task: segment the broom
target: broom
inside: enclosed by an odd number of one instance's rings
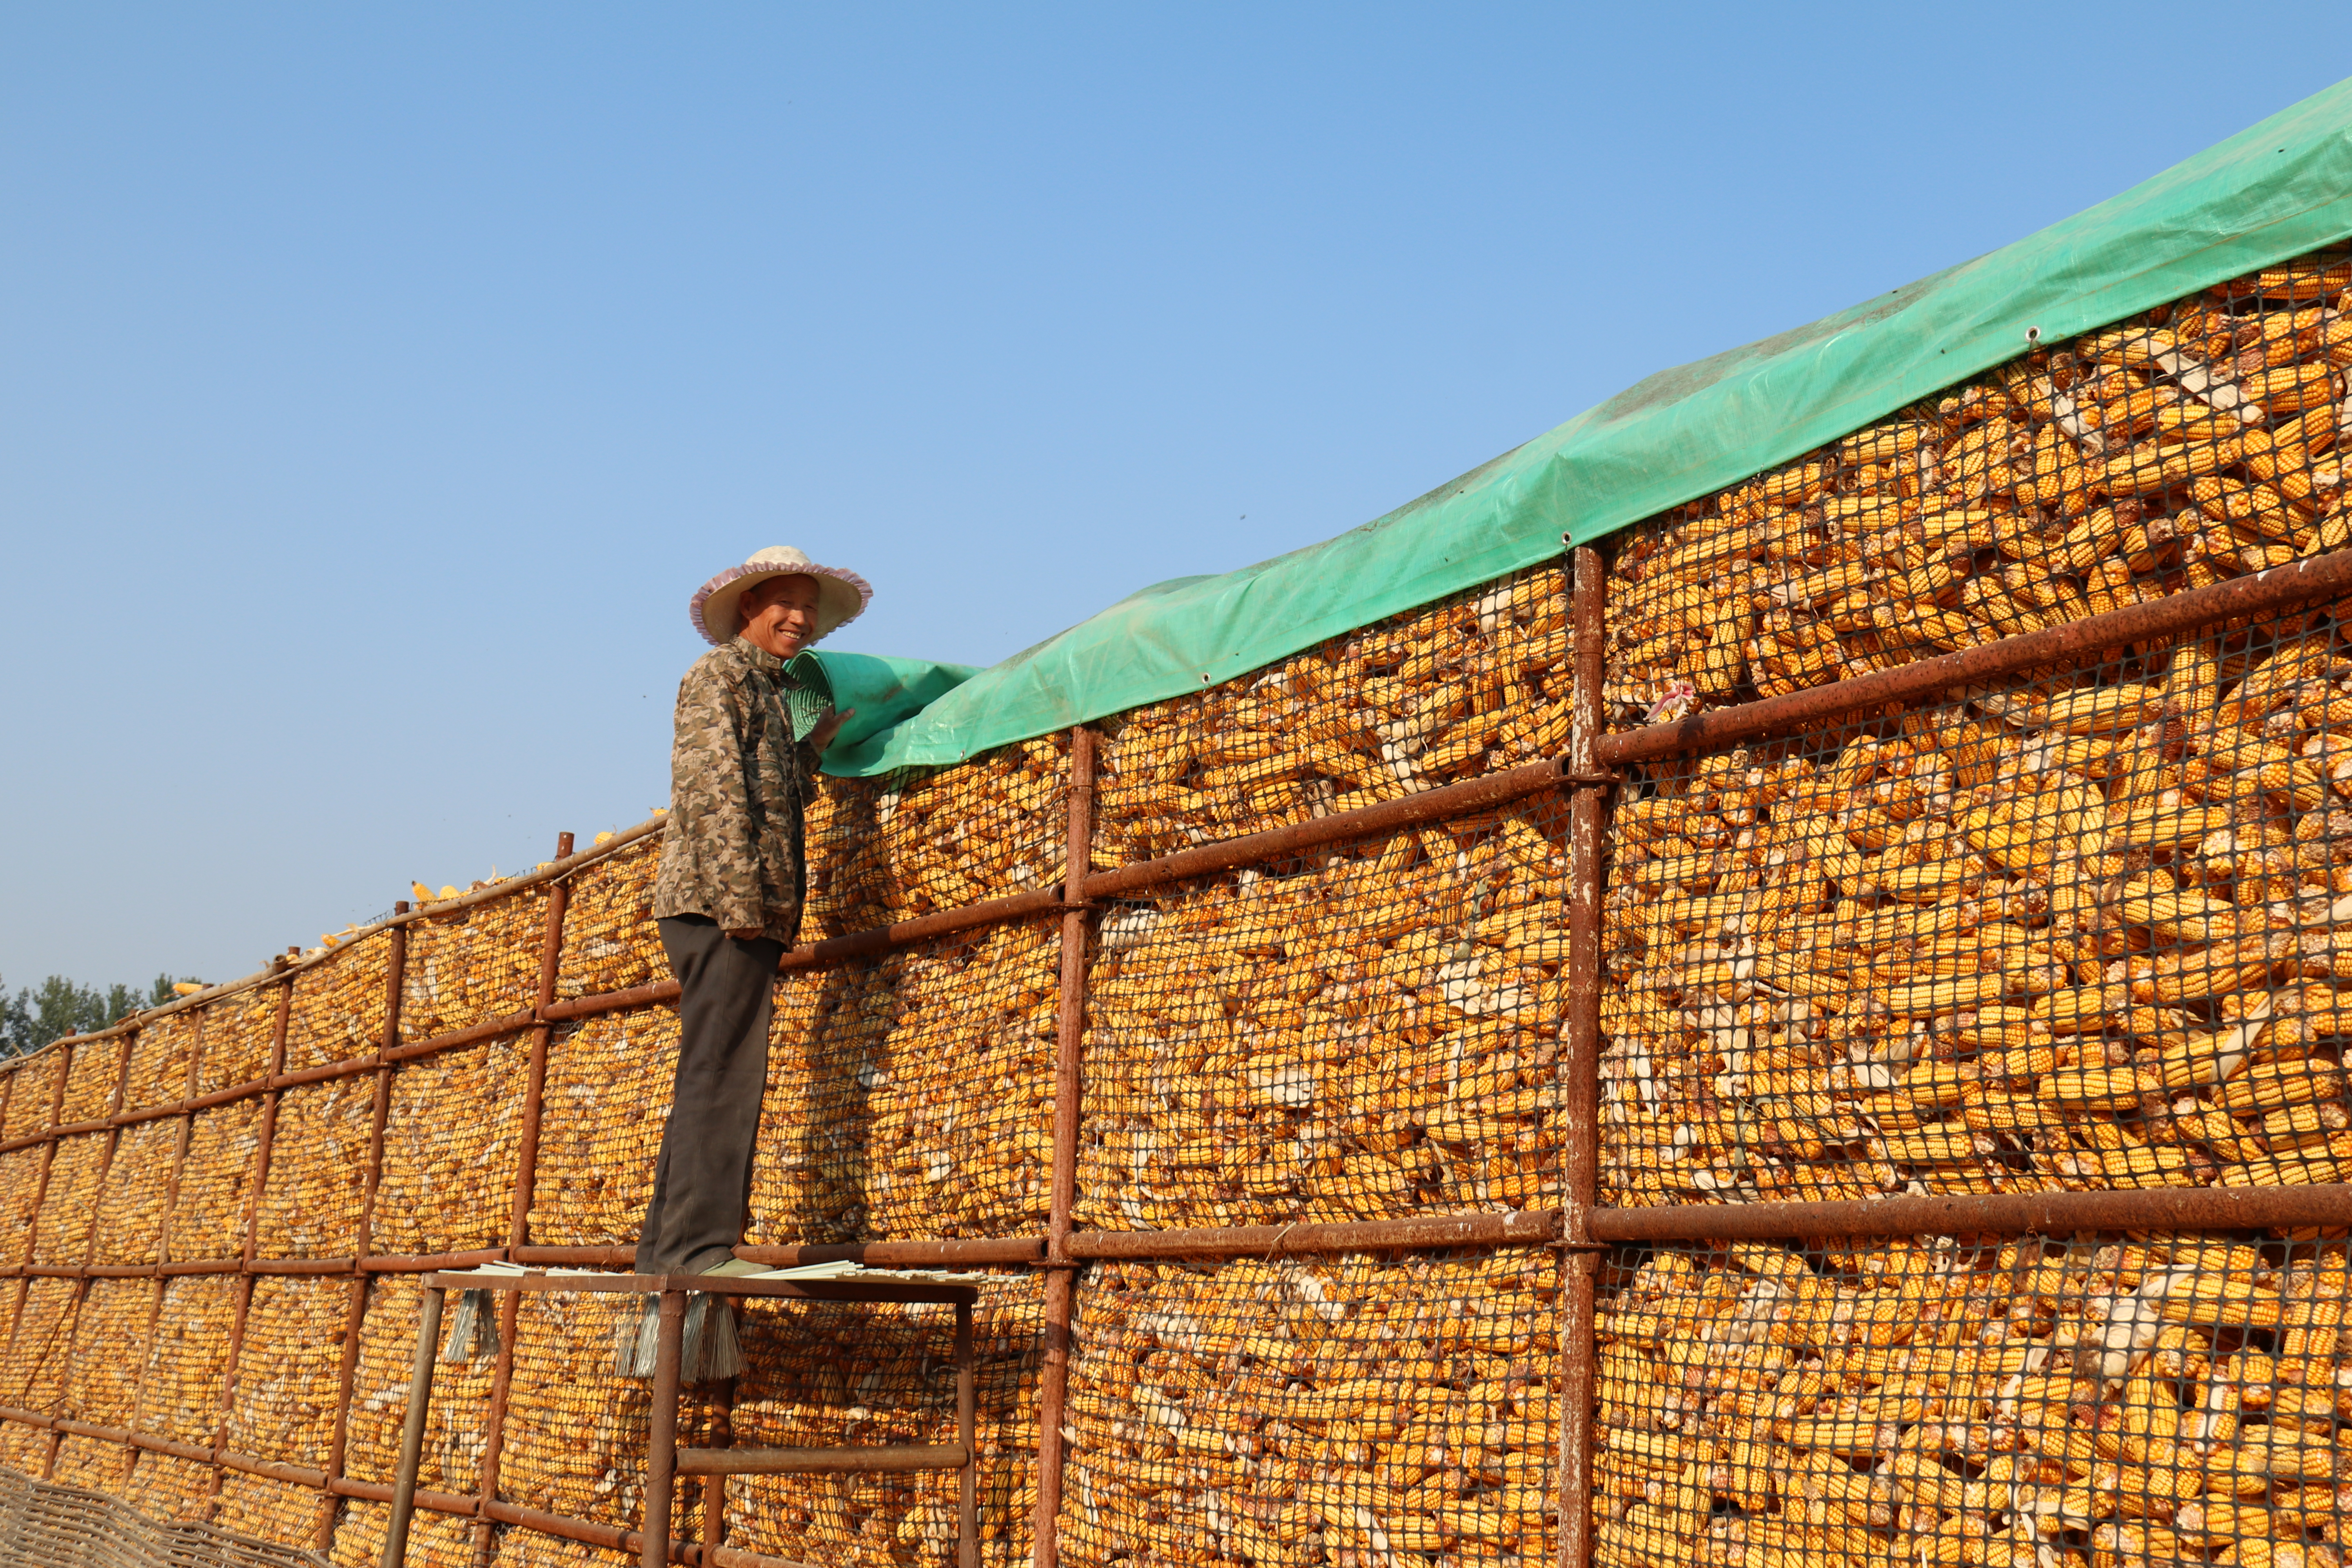
[[[696,1291],[688,1296],[679,1363],[682,1385],[737,1377],[744,1367],[732,1305],[726,1298]],[[619,1376],[643,1379],[654,1376],[658,1340],[659,1296],[642,1296],[634,1313],[625,1308],[616,1327],[614,1373]]]

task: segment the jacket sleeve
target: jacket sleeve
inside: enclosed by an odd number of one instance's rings
[[[672,807],[689,843],[704,913],[724,929],[759,928],[764,924],[760,877],[761,857],[742,762],[751,718],[739,687],[714,671],[698,665],[681,683],[675,717]]]

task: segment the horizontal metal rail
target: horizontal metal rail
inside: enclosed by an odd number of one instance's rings
[[[959,1470],[971,1464],[971,1452],[961,1444],[939,1445],[874,1445],[831,1447],[679,1447],[676,1457],[676,1473],[707,1475],[821,1473],[855,1474]]]

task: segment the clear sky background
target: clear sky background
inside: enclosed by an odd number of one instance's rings
[[[15,5],[0,20],[0,983],[244,974],[274,951],[384,911],[412,879],[459,883],[547,858],[556,832],[630,825],[666,796],[668,704],[698,643],[684,602],[706,575],[772,542],[864,571],[879,597],[839,647],[988,664],[1157,579],[1234,568],[1365,522],[1660,369],[1790,327],[2003,244],[2129,185],[2352,71],[2352,13],[2317,6],[2258,38],[2229,32],[2209,5],[1042,6]]]

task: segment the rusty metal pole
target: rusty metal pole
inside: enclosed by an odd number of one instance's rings
[[[643,1568],[663,1568],[667,1560],[677,1455],[677,1428],[681,1390],[681,1356],[687,1293],[681,1289],[664,1289],[659,1297],[656,1362],[649,1411],[649,1439],[643,1511]]]
[[[420,1304],[419,1331],[413,1359],[412,1374],[393,1497],[379,1568],[401,1568],[405,1561],[407,1537],[417,1482],[446,1292],[437,1288],[425,1290]]]
[[[1069,1254],[1081,1110],[1088,909],[1083,887],[1090,867],[1094,830],[1096,734],[1079,725],[1071,731],[1056,1038],[1051,1184],[1043,1306],[1044,1361],[1040,1371],[1037,1488],[1033,1529],[1033,1568],[1055,1568],[1066,1445],[1064,1432],[1076,1261]],[[959,1373],[960,1387],[969,1377],[969,1367]],[[959,1319],[968,1334],[968,1312]]]
[[[399,1044],[399,1025],[404,978],[407,927],[395,924],[388,938],[385,1020],[380,1038],[374,1079],[370,1140],[357,1235],[354,1239],[354,1272],[347,1310],[326,1472],[331,1481],[342,1478],[347,1458],[350,1408],[356,1378],[367,1301],[368,1276],[365,1265],[372,1251],[373,1214],[380,1186],[392,1072],[385,1055]],[[316,1546],[323,1552],[331,1548],[339,1501],[331,1486],[323,1497]],[[395,901],[394,916],[408,913],[408,900]]]
[[[726,1473],[715,1472],[703,1477],[700,1537],[706,1563],[724,1540]],[[708,1447],[721,1449],[733,1446],[732,1412],[737,1380],[730,1378],[719,1383],[710,1399],[712,1418]]]
[[[509,1254],[529,1243],[529,1217],[533,1199],[546,1069],[553,1026],[542,1022],[532,1028],[526,1078],[513,1203],[509,1218]],[[478,1495],[484,1506],[496,1500],[519,1321],[521,1292],[507,1291],[499,1293],[499,1334],[478,1479]],[[549,884],[535,1010],[541,1013],[554,1001],[568,906],[569,879],[564,877]],[[479,1568],[488,1568],[496,1544],[492,1524],[486,1514],[476,1532],[475,1561]],[[572,855],[575,836],[569,831],[559,834],[556,857],[560,860]]]
[[[1571,779],[1569,857],[1567,1013],[1562,1022],[1561,1069],[1565,1097],[1562,1199],[1562,1264],[1559,1468],[1559,1562],[1561,1568],[1583,1568],[1592,1560],[1591,1457],[1595,1405],[1595,1286],[1599,1258],[1591,1248],[1591,1213],[1598,1199],[1600,1019],[1603,842],[1607,784],[1597,765],[1596,744],[1601,726],[1605,582],[1600,553],[1590,546],[1573,549],[1571,728],[1568,771]]]
[[[220,1457],[226,1451],[243,1344],[254,1290],[259,1207],[268,1177],[280,1090],[273,1089],[265,1092],[255,1154],[254,1173],[244,1218],[244,1236],[225,1364],[219,1416],[213,1447],[214,1458],[205,1510],[206,1523],[216,1510],[223,1472]],[[273,1079],[283,1072],[288,1041],[293,979],[279,983],[267,1078]]]
[[[958,1436],[965,1458],[959,1474],[958,1529],[958,1568],[979,1568],[979,1529],[977,1514],[978,1448],[976,1432],[976,1396],[974,1373],[973,1307],[968,1300],[955,1303],[955,1366]],[[1066,1278],[1067,1270],[1055,1271]]]

